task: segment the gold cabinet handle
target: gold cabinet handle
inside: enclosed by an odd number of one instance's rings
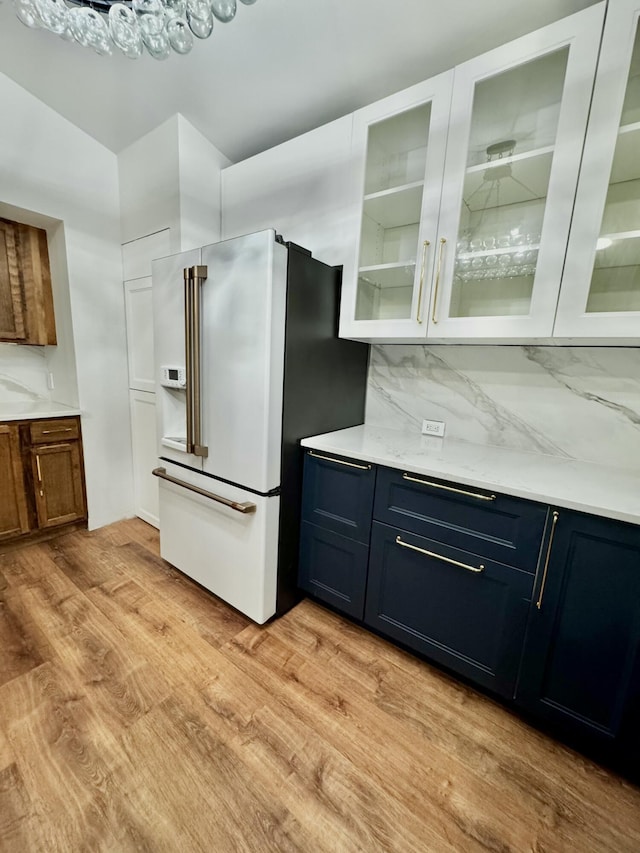
[[[36,454],[36,464],[38,477],[38,481],[42,484],[42,477],[41,472],[40,459],[39,454]]]
[[[539,611],[541,609],[544,592],[547,578],[547,574],[555,531],[559,516],[559,512],[554,510],[552,518],[552,525],[543,572],[543,575],[536,607]]]
[[[498,498],[495,494],[485,495],[453,487],[430,481],[428,481],[413,477],[407,473],[403,473],[403,479],[423,485],[451,492],[480,500],[489,501],[494,501]]]
[[[419,287],[417,311],[417,320],[418,324],[422,324],[423,321],[422,316],[422,302],[424,282],[425,266],[427,249],[430,245],[430,241],[426,240],[423,243],[422,254],[422,258],[420,280]]]
[[[68,427],[64,428],[60,428],[49,430],[42,430],[41,434],[44,435],[53,434],[63,432],[69,432],[73,431],[74,428]]]
[[[432,322],[437,325],[437,304],[439,289],[443,257],[444,247],[447,241],[443,236],[440,241],[440,245],[436,275],[434,288],[434,292],[432,314]]]
[[[433,552],[418,547],[402,541],[401,537],[397,535],[395,542],[402,547],[406,548],[433,558],[464,569],[474,573],[481,573],[485,570],[485,566],[482,564],[478,567],[473,566],[463,563]]]
[[[239,502],[233,501],[182,481],[167,474],[165,468],[157,468],[152,470],[152,474],[162,479],[226,506],[242,514],[250,514],[256,512],[256,504],[252,502]]]
[[[371,464],[364,465],[360,465],[355,463],[349,462],[343,460],[337,459],[313,452],[312,450],[308,450],[308,455],[320,459],[342,465],[362,470],[371,470]]]

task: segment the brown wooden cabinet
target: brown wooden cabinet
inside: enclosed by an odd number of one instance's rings
[[[10,539],[27,533],[30,527],[27,506],[19,437],[19,427],[14,424],[0,424],[0,507],[0,540]]]
[[[0,218],[0,341],[35,345],[56,344],[55,321],[46,231],[34,227]]]
[[[80,421],[76,416],[52,419],[0,423],[0,481],[2,485],[0,492],[0,541],[31,538],[42,531],[73,522],[83,521],[87,517]]]

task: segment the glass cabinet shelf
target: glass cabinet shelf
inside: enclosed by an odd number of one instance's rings
[[[375,221],[382,228],[391,228],[419,222],[422,198],[423,182],[415,182],[402,187],[367,195],[364,199],[364,215]]]

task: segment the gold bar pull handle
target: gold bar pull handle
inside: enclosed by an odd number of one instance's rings
[[[165,468],[160,467],[152,470],[153,475],[173,484],[207,498],[213,501],[224,505],[242,514],[251,514],[255,513],[257,508],[255,503],[251,502],[239,502],[228,499],[185,482],[173,477],[167,473]]]
[[[73,431],[73,428],[69,427],[64,427],[66,428],[60,428],[49,430],[42,430],[42,435],[52,434],[56,434],[62,432],[69,432]]]
[[[41,497],[44,497],[43,486],[42,475],[41,471],[40,460],[39,454],[35,453],[37,473],[39,484],[39,492]]]
[[[547,577],[548,568],[549,564],[556,527],[559,517],[559,512],[554,510],[552,517],[552,526],[548,544],[541,585],[538,599],[536,603],[536,609],[541,610],[542,603]]]
[[[192,365],[193,389],[193,453],[197,456],[207,458],[209,448],[202,443],[202,433],[201,410],[202,404],[201,393],[201,287],[207,277],[208,271],[206,266],[200,265],[192,268]]]
[[[432,313],[431,319],[434,324],[437,324],[437,305],[443,258],[444,248],[447,241],[443,236],[440,241],[438,260],[434,289]]]
[[[185,390],[186,418],[186,453],[193,453],[193,394],[192,353],[192,313],[193,291],[192,268],[185,268],[183,272],[184,276],[184,306],[185,328],[185,360],[186,382]]]
[[[415,546],[403,541],[400,536],[397,536],[395,542],[400,546],[441,561],[464,569],[473,573],[481,573],[485,570],[485,566],[481,564],[477,567],[466,564],[436,553]]]
[[[423,324],[422,311],[422,305],[424,281],[426,257],[427,250],[430,245],[430,241],[426,240],[423,242],[422,253],[422,258],[419,288],[417,308],[417,320],[418,324]]]
[[[407,473],[403,473],[403,479],[412,482],[438,489],[485,501],[495,501],[498,497],[494,494],[486,495],[469,491],[414,477]]]
[[[371,464],[361,465],[355,463],[349,462],[343,460],[337,459],[317,453],[309,449],[308,454],[309,456],[342,465],[362,470],[371,470]]]

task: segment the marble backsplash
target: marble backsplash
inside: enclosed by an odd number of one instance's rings
[[[48,367],[45,347],[18,345],[0,343],[0,419],[2,415],[2,403],[35,402],[51,400],[51,392],[47,386]]]
[[[365,423],[420,432],[423,417],[446,422],[446,437],[487,445],[502,446],[640,471],[640,348],[503,346],[415,346],[372,346]]]

